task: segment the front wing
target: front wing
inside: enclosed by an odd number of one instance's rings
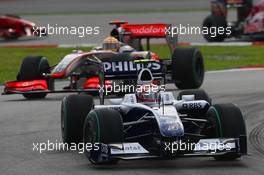
[[[210,157],[223,155],[227,154],[234,153],[241,155],[247,154],[246,143],[246,136],[242,136],[238,138],[224,138],[206,139],[202,139],[192,147],[192,151],[180,150],[172,147],[172,143],[161,142],[160,148],[162,148],[160,155],[154,154],[149,151],[145,148],[139,143],[130,143],[110,144],[106,144],[100,143],[97,151],[98,159],[102,161],[106,161],[112,159],[132,160],[141,159],[155,159],[169,158],[162,155],[167,155],[168,152],[175,152],[174,156],[170,158],[183,157],[191,157],[208,156]],[[212,145],[212,147],[208,147],[208,144]],[[184,151],[186,153],[180,153]]]
[[[29,94],[48,93],[67,93],[75,92],[79,93],[84,92],[98,92],[99,90],[100,89],[96,86],[90,87],[86,89],[70,89],[54,90],[50,90],[48,87],[47,81],[45,80],[31,80],[27,81],[16,81],[8,82],[4,84],[4,93],[3,91],[2,95],[17,94]]]

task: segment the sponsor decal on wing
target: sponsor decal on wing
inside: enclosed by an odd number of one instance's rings
[[[113,147],[111,149],[111,153],[112,155],[121,154],[141,154],[150,153],[145,149],[138,143],[123,143],[121,147],[121,148],[117,146],[115,148],[114,144]]]

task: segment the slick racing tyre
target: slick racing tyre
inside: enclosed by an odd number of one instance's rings
[[[180,92],[179,93],[177,99],[178,100],[182,100],[182,96],[185,95],[194,95],[194,100],[203,100],[207,101],[210,105],[212,104],[212,100],[209,96],[205,91],[201,89],[196,89],[198,90],[184,90]]]
[[[69,143],[67,144],[75,143],[79,143],[82,141],[83,137],[83,127],[85,119],[87,115],[93,107],[94,106],[93,99],[90,95],[86,95],[86,94],[81,95],[73,94],[74,95],[70,95],[63,98],[61,106],[61,127],[62,139],[64,143]]]
[[[21,65],[20,70],[17,76],[17,80],[19,81],[36,80],[45,79],[47,82],[49,86],[51,86],[50,82],[41,74],[46,73],[50,73],[50,67],[48,62],[46,58],[41,56],[29,56],[25,58],[24,59]],[[28,99],[45,98],[45,96],[48,94],[44,93],[30,93],[26,94],[23,94],[24,97]]]
[[[223,28],[223,30],[226,30],[227,24],[226,18],[223,16],[208,15],[204,20],[202,26],[207,28],[209,32],[203,35],[206,41],[211,42],[223,42],[226,37],[226,33],[222,34],[221,35],[218,31],[219,28]],[[212,30],[213,26],[215,28],[216,28],[212,33]]]
[[[99,109],[93,110],[89,113],[85,120],[84,129],[84,135],[83,133],[84,139],[84,145],[91,144],[93,145],[93,148],[90,150],[85,149],[85,153],[86,157],[90,160],[91,163],[96,164],[115,164],[119,161],[117,159],[105,158],[101,157],[100,153],[101,152],[96,149],[96,144],[122,143],[123,143],[124,138],[123,131],[123,121],[121,116],[119,112],[115,110],[107,108],[102,108],[104,109]]]
[[[203,58],[201,53],[198,49],[194,48],[176,48],[172,56],[172,67],[171,65],[172,78],[174,81],[176,86],[180,89],[194,89],[198,88],[202,85],[204,77],[204,63]]]
[[[246,136],[246,128],[244,119],[242,114],[239,108],[233,104],[217,104],[212,106],[211,106],[207,113],[208,120],[212,123],[212,129],[209,133],[209,137],[212,138],[238,138],[241,136]],[[213,157],[217,160],[234,160],[242,156],[241,155],[240,153],[227,153],[225,154]],[[247,150],[247,143],[244,143],[244,145],[240,145],[240,149]]]
[[[2,37],[7,41],[11,41],[16,40],[19,38],[19,34],[18,36],[16,32],[9,33],[11,32],[6,31],[6,32]],[[15,30],[11,28],[10,28],[10,30]]]

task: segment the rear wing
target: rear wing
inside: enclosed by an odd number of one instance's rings
[[[162,24],[164,23],[156,24],[128,24],[128,22],[122,21],[114,21],[110,22],[111,25],[115,25],[115,28],[112,30],[111,35],[115,37],[120,41],[127,44],[131,45],[134,43],[135,45],[135,41],[140,41],[136,44],[141,44],[141,39],[146,39],[146,44],[147,50],[150,50],[150,39],[154,38],[158,39],[159,38],[165,38],[168,45],[172,53],[175,48],[178,42],[178,35],[170,35],[170,30],[172,29],[172,25],[170,24]]]
[[[245,20],[252,10],[253,2],[253,0],[211,0],[211,13],[214,15],[218,16],[222,16],[227,17],[227,10],[231,8],[236,8],[237,12],[237,22],[241,22]]]
[[[225,0],[227,1],[219,0],[212,0],[212,3],[221,3],[226,4],[224,5],[228,8],[236,8],[246,6],[251,6],[252,4],[252,0]]]
[[[234,7],[240,7],[246,4],[245,3],[244,1],[246,0],[228,0],[226,1],[227,5],[227,6]]]
[[[166,24],[125,24],[127,25],[122,25],[121,28],[122,28],[124,33],[127,34],[131,35],[134,38],[166,38],[167,34],[167,29],[169,29],[170,25]]]

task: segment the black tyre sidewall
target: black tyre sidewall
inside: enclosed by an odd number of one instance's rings
[[[17,79],[22,81],[39,79],[44,79],[44,76],[43,78],[42,73],[50,73],[49,68],[49,64],[46,58],[42,56],[29,56],[25,58],[24,59],[21,65],[20,70],[18,74],[20,75],[18,77],[21,79]]]
[[[93,146],[96,143],[101,143],[105,144],[114,143],[123,143],[124,138],[123,131],[123,123],[122,118],[119,112],[115,110],[107,108],[102,108],[104,109],[96,109],[91,111],[88,115],[85,120],[84,128],[83,133],[84,131],[83,137],[84,135],[84,144],[91,144],[88,142],[92,142]],[[85,154],[88,159],[89,159],[91,163],[96,164],[115,164],[117,163],[117,159],[113,159],[106,161],[101,162],[98,159],[99,154],[97,150],[90,150],[92,151],[85,150]]]
[[[21,65],[20,70],[17,75],[17,80],[20,81],[26,81],[39,79],[43,79],[47,81],[49,87],[50,86],[51,86],[46,78],[44,78],[42,74],[45,73],[50,73],[49,67],[50,68],[49,64],[46,58],[42,56],[29,56],[25,58],[24,59]],[[28,99],[34,99],[43,98],[48,94],[44,93],[30,93],[26,94],[23,94],[24,97]]]
[[[81,95],[73,94],[75,95],[71,95],[64,97],[64,98],[61,105],[61,129],[63,142],[70,144],[73,143],[79,143],[82,141],[83,137],[83,127],[85,119],[87,115],[93,107],[94,106],[93,99],[90,95]],[[63,127],[64,124],[64,129]]]
[[[227,22],[224,16],[220,16],[211,15],[207,16],[204,20],[202,25],[203,27],[207,27],[210,31],[210,27],[215,27],[219,28],[220,27],[224,27],[226,30],[227,24]],[[220,42],[224,41],[225,37],[226,39],[226,34],[221,35],[219,34],[214,37],[210,35],[210,33],[207,35],[203,35],[204,38],[209,42]]]
[[[198,49],[194,48],[177,48],[176,50],[175,48],[172,58],[172,78],[175,82],[175,85],[180,89],[194,89],[198,88],[202,85],[204,78],[204,61],[201,53]]]
[[[238,138],[241,136],[246,136],[246,127],[244,119],[242,114],[239,108],[233,104],[216,104],[211,107],[208,112],[207,115],[211,121],[215,124],[215,130],[211,133],[210,137],[213,138]],[[218,156],[213,157],[217,160],[234,160],[240,157],[241,157],[241,155],[237,153],[228,153],[230,154],[226,154],[219,156]]]

